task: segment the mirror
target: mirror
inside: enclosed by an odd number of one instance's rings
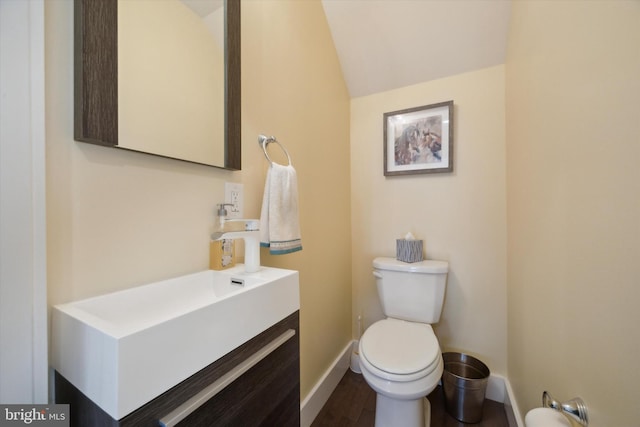
[[[162,2],[143,0],[124,0],[119,9],[119,0],[75,0],[75,45],[74,136],[76,140],[135,151],[228,169],[237,170],[241,169],[240,112],[240,0],[224,0],[224,8],[218,11],[217,26],[224,28],[223,49],[214,45],[208,49],[211,55],[203,62],[205,54],[193,53],[198,34],[214,41],[205,23],[186,24],[194,31],[169,32],[166,27],[179,27],[162,20],[168,15],[192,15],[186,19],[194,19],[195,14],[178,0]],[[220,76],[218,83],[202,83],[196,88],[184,84],[215,73]],[[142,40],[130,40],[131,34],[156,26],[156,35],[145,34]],[[184,7],[184,12],[169,9],[156,13],[143,7]],[[177,40],[177,34],[191,33],[189,41]],[[223,57],[216,60],[212,53],[217,49],[223,51]],[[179,76],[177,83],[170,85],[166,82],[172,76]],[[130,73],[137,74],[141,80],[133,81]],[[205,125],[217,124],[215,129],[205,129]],[[180,116],[186,119],[186,123],[177,123]],[[129,59],[143,61],[135,66]],[[216,71],[215,61],[224,71]],[[170,50],[181,57],[176,58],[169,54]],[[170,111],[169,106],[177,106],[178,110]],[[150,44],[161,41],[160,47]],[[145,23],[135,22],[145,17]],[[168,128],[159,128],[163,124],[168,124]],[[168,70],[162,76],[159,70]],[[216,91],[219,101],[214,102]],[[209,15],[210,10],[199,15]],[[213,157],[217,150],[218,160]],[[192,75],[179,74],[184,71]],[[133,12],[138,18],[131,18]]]

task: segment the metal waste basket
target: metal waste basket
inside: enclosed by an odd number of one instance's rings
[[[481,361],[471,356],[462,353],[449,352],[443,353],[444,369],[442,381],[445,398],[445,406],[448,413],[456,419],[465,423],[476,423],[481,421],[486,388],[490,372],[489,368]]]

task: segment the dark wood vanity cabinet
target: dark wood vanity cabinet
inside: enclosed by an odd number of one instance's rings
[[[71,426],[86,427],[116,427],[156,427],[160,425],[160,420],[214,383],[221,381],[224,376],[259,352],[275,340],[281,339],[283,343],[176,425],[181,427],[262,426],[274,427],[300,426],[299,313],[295,312],[244,344],[120,420],[113,419],[84,395],[57,372],[55,380],[56,403],[70,403]],[[151,351],[148,357],[154,357]]]

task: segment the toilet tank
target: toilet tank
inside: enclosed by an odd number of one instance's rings
[[[448,267],[447,261],[427,260],[414,263],[405,263],[392,258],[381,257],[374,259],[373,264],[379,298],[385,315],[392,318],[431,324],[439,321],[443,305]]]

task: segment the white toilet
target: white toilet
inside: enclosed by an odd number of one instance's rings
[[[376,258],[373,263],[379,296],[386,319],[376,322],[365,331],[359,342],[360,366],[365,380],[377,393],[375,427],[430,427],[430,406],[426,397],[437,385],[442,375],[444,363],[438,341],[431,326],[439,320],[443,305],[448,265],[445,261],[428,260],[414,263],[405,263],[392,258]]]

